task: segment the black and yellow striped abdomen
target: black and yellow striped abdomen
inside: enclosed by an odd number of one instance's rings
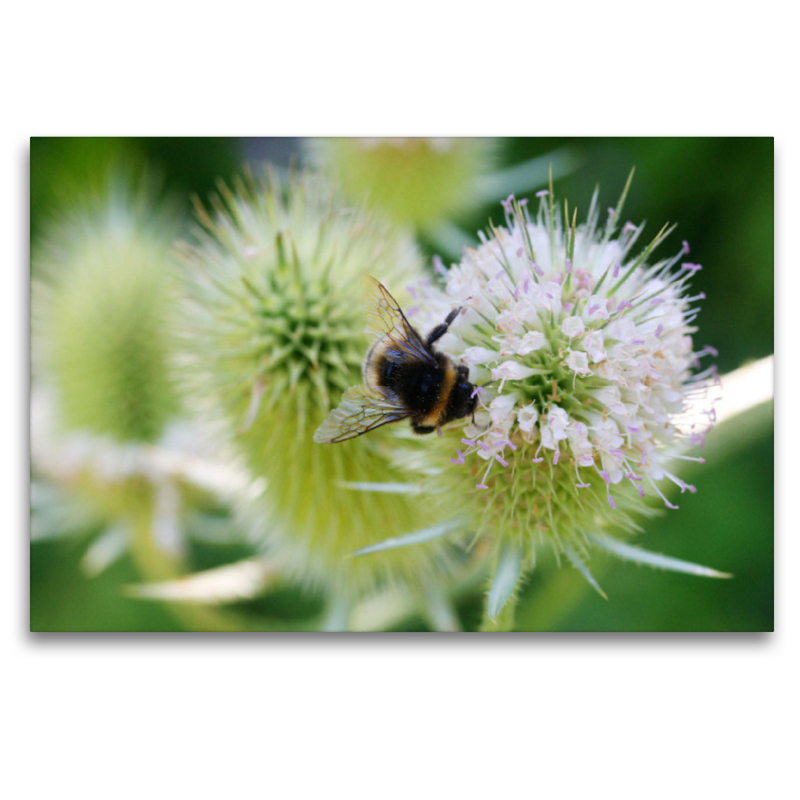
[[[430,351],[430,360],[417,359],[399,351],[388,338],[376,342],[370,350],[364,364],[364,380],[368,387],[395,400],[407,413],[415,433],[429,433],[449,421],[465,416],[474,410],[474,400],[471,396],[472,385],[468,383],[468,375],[465,367],[457,368],[447,356],[434,350]]]

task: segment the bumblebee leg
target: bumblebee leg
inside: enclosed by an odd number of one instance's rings
[[[429,434],[433,432],[436,428],[432,426],[417,425],[416,423],[412,422],[412,427],[415,433],[420,434]]]
[[[444,322],[438,325],[431,330],[428,335],[425,344],[429,347],[446,333],[450,325],[454,320],[462,308],[459,307],[448,314]]]

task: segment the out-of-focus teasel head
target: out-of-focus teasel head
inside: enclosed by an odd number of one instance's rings
[[[169,356],[170,344],[166,321],[171,288],[168,260],[169,245],[177,230],[175,214],[161,203],[151,207],[152,196],[142,190],[129,189],[121,180],[115,180],[104,195],[82,202],[56,220],[34,248],[35,275],[34,368],[41,364],[58,399],[58,416],[63,429],[87,431],[121,443],[158,441],[178,407]]]
[[[118,177],[110,180],[105,191],[76,202],[57,217],[33,246],[32,327],[32,458],[35,473],[60,484],[102,523],[110,526],[105,544],[98,545],[96,563],[89,559],[89,571],[96,571],[131,542],[137,532],[163,550],[175,553],[180,549],[179,522],[183,502],[178,483],[153,474],[146,455],[170,434],[180,406],[172,362],[173,339],[169,331],[168,315],[173,301],[169,251],[179,225],[174,208],[158,198],[154,190]]]
[[[310,140],[308,147],[312,160],[336,179],[348,200],[360,202],[366,200],[388,218],[423,231],[429,230],[473,209],[484,200],[480,182],[491,172],[497,161],[497,145],[494,139],[431,137],[368,137],[364,138],[327,138]]]
[[[578,225],[575,209],[556,204],[552,188],[539,193],[538,211],[511,197],[504,201],[505,226],[491,227],[477,248],[466,250],[462,260],[447,270],[437,266],[445,287],[419,286],[418,319],[433,322],[454,307],[463,309],[441,341],[442,350],[470,367],[470,379],[478,388],[479,409],[474,418],[425,451],[421,466],[441,466],[430,484],[438,496],[466,515],[467,527],[479,541],[491,542],[496,572],[488,596],[486,628],[511,626],[514,597],[522,578],[533,568],[537,548],[545,544],[574,566],[601,592],[586,563],[591,546],[599,545],[621,557],[712,576],[720,573],[644,552],[608,534],[636,530],[635,515],[653,513],[647,498],[675,510],[664,487],[694,492],[673,470],[679,459],[703,460],[683,452],[701,443],[714,418],[709,388],[716,379],[715,368],[700,363],[716,353],[712,347],[696,347],[693,339],[700,295],[689,288],[699,266],[688,261],[686,242],[673,257],[654,261],[654,251],[669,233],[667,225],[648,244],[637,247],[644,226],[622,221],[623,198],[601,218],[596,192],[585,223]]]
[[[253,477],[263,482],[263,493],[247,510],[258,535],[288,563],[288,574],[326,592],[331,606],[330,628],[346,627],[349,604],[380,586],[394,584],[422,594],[433,591],[447,558],[442,542],[351,559],[352,553],[384,538],[418,531],[439,521],[407,488],[402,472],[392,464],[391,432],[327,447],[314,442],[314,431],[350,386],[361,382],[361,368],[367,349],[362,291],[363,276],[372,275],[402,294],[405,286],[421,278],[419,258],[412,240],[357,203],[348,203],[329,182],[307,173],[294,173],[284,181],[268,168],[253,175],[249,170],[230,187],[223,185],[207,207],[197,203],[198,224],[192,236],[179,247],[184,296],[181,331],[186,388],[199,414],[214,424]]]

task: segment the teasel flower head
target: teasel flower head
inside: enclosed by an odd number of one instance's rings
[[[154,201],[151,190],[133,188],[118,178],[112,180],[107,192],[92,199],[86,199],[52,223],[34,249],[33,355],[34,372],[44,371],[57,397],[58,416],[64,430],[84,431],[120,442],[155,442],[177,410],[177,396],[169,358],[171,341],[166,318],[171,300],[168,254],[171,238],[176,234],[176,216],[169,206]]]
[[[95,553],[104,553],[88,571],[95,572],[108,563],[109,554],[120,555],[141,532],[148,549],[162,549],[170,559],[181,551],[180,523],[185,497],[177,483],[154,478],[139,468],[144,453],[170,436],[181,406],[171,361],[174,341],[167,322],[172,300],[170,248],[179,224],[173,205],[158,196],[153,185],[114,175],[103,192],[78,200],[51,223],[33,246],[31,454],[34,473],[58,488],[100,526],[109,526],[96,542]]]
[[[354,552],[387,536],[411,533],[435,521],[415,498],[391,490],[404,476],[391,462],[384,442],[368,438],[324,447],[313,441],[314,431],[350,386],[361,382],[361,366],[368,347],[362,301],[362,280],[367,273],[396,288],[420,279],[419,260],[413,241],[359,206],[348,205],[329,183],[308,173],[293,174],[283,182],[269,168],[256,176],[248,172],[230,188],[222,185],[209,210],[198,204],[198,225],[192,239],[179,247],[185,295],[182,330],[187,390],[204,418],[213,422],[249,472],[264,483],[263,494],[244,513],[266,545],[286,557],[289,574],[327,592],[333,610],[339,607],[343,616],[331,626],[343,626],[347,604],[387,582],[421,589],[436,581],[447,550],[438,543],[350,559]]]
[[[309,142],[310,156],[317,165],[336,179],[348,200],[360,202],[368,199],[371,206],[395,222],[425,231],[462,214],[481,202],[477,184],[495,166],[497,146],[494,139],[431,137],[365,137],[316,139]]]
[[[565,202],[563,217],[550,189],[539,192],[538,209],[533,214],[526,201],[504,200],[505,226],[491,227],[477,248],[466,250],[461,261],[445,271],[438,263],[445,290],[423,285],[416,321],[424,330],[456,306],[463,310],[442,342],[442,349],[469,366],[479,399],[479,412],[462,429],[439,441],[452,448],[448,458],[431,448],[428,459],[440,459],[433,486],[463,510],[477,537],[493,541],[496,572],[488,604],[489,618],[496,618],[534,562],[537,546],[548,545],[572,563],[599,590],[585,562],[592,543],[620,553],[619,546],[634,549],[602,533],[636,530],[635,515],[651,513],[648,497],[667,509],[677,509],[664,488],[673,483],[681,492],[694,492],[673,467],[680,459],[703,460],[683,453],[690,446],[700,446],[715,417],[707,391],[716,367],[700,365],[715,349],[693,344],[694,324],[703,295],[689,288],[699,265],[689,262],[687,243],[673,257],[654,261],[653,252],[671,230],[666,225],[645,247],[637,247],[644,226],[621,222],[621,211],[630,180],[620,201],[601,221],[596,192],[586,220],[581,226]],[[699,404],[704,413],[702,425],[681,424]]]

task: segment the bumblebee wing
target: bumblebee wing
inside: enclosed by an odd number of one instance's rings
[[[365,304],[368,316],[367,332],[377,339],[390,341],[385,352],[389,358],[402,359],[410,358],[438,366],[434,357],[417,332],[410,324],[397,303],[385,287],[372,277],[367,276],[364,281]]]
[[[359,436],[383,425],[404,419],[410,415],[390,394],[381,394],[363,385],[352,387],[345,392],[339,405],[332,411],[315,432],[314,441],[321,443],[337,443]]]

